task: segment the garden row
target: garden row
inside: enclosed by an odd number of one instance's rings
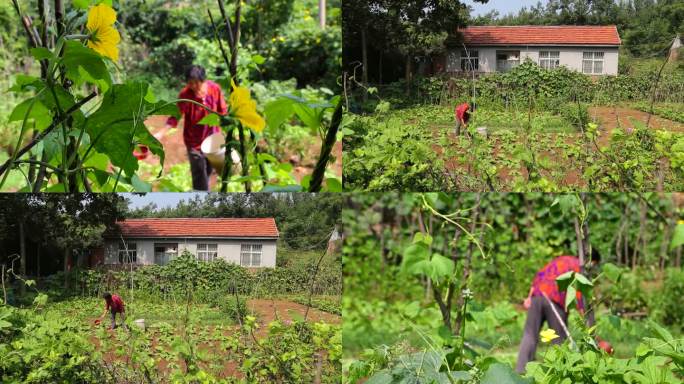
[[[657,102],[684,103],[684,71],[665,71],[659,76],[657,70],[647,70],[632,74],[624,74],[596,78],[562,67],[549,70],[542,68],[532,61],[528,60],[506,73],[497,72],[480,76],[475,79],[464,77],[420,77],[413,82],[414,95],[406,96],[406,84],[402,81],[379,87],[380,97],[396,107],[402,107],[418,104],[437,104],[450,103],[454,100],[466,101],[473,98],[473,91],[476,101],[481,105],[503,107],[519,105],[526,109],[528,105],[541,108],[578,101],[596,104],[608,104],[625,101],[650,100],[654,95]]]
[[[523,110],[501,111],[480,108],[473,116],[472,126],[486,128],[489,136],[453,137],[454,126],[452,108],[448,106],[420,106],[366,116],[353,115],[346,127],[345,144],[347,151],[344,170],[346,188],[369,190],[454,190],[549,191],[576,190],[590,186],[592,191],[641,189],[650,190],[661,188],[667,191],[681,190],[684,177],[684,136],[680,133],[648,128],[642,123],[633,121],[634,129],[612,129],[590,122],[586,108],[568,105],[555,115],[554,109],[529,113]]]

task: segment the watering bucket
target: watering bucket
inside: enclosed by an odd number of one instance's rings
[[[145,330],[145,320],[143,319],[136,319],[135,321],[134,319],[134,324],[139,328],[143,330]]]
[[[202,153],[206,156],[212,168],[216,170],[217,174],[222,174],[222,172],[225,160],[225,139],[221,133],[214,133],[206,138],[202,143],[200,148]],[[233,164],[240,164],[240,158],[238,154],[235,150],[231,150],[231,159]]]

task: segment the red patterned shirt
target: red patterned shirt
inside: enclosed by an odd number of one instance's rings
[[[532,284],[532,296],[543,296],[544,293],[553,301],[557,303],[562,307],[565,307],[566,292],[560,292],[556,280],[557,277],[567,272],[571,271],[580,272],[580,263],[578,258],[573,256],[559,256],[543,267],[536,275]],[[577,309],[584,309],[580,292],[578,290],[577,295]]]
[[[467,124],[470,116],[470,114],[468,111],[470,107],[471,106],[467,103],[463,103],[459,105],[458,105],[455,110],[455,116],[457,120],[463,124]]]
[[[201,144],[204,139],[212,134],[220,131],[219,127],[215,126],[201,125],[196,125],[200,120],[210,113],[203,108],[195,104],[187,102],[179,102],[178,107],[184,119],[183,137],[186,147],[194,149],[199,149]],[[193,90],[186,86],[179,94],[179,99],[188,99],[193,100],[204,105],[210,109],[221,114],[227,114],[227,105],[220,86],[214,82],[207,80],[205,83],[207,88],[206,95],[202,98],[196,96]],[[179,121],[173,116],[167,120],[167,124],[176,127]]]
[[[120,313],[124,312],[125,309],[123,300],[117,295],[113,294],[110,301],[106,301],[106,306],[105,311],[109,311],[110,310],[116,313]]]

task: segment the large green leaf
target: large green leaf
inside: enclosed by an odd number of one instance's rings
[[[294,102],[291,98],[281,97],[269,103],[265,106],[264,112],[267,124],[270,131],[275,131],[289,118],[293,115],[294,111],[293,106]]]
[[[111,90],[105,96],[100,108],[88,118],[87,131],[94,143],[95,149],[99,152],[107,155],[115,166],[122,168],[126,175],[131,177],[138,168],[138,161],[133,155],[133,148],[131,137],[136,144],[146,145],[154,155],[158,155],[163,169],[164,151],[160,142],[151,135],[144,123],[147,110],[154,107],[145,100],[148,85],[144,83],[132,82],[120,85],[114,85]]]
[[[37,130],[42,131],[50,125],[52,121],[52,117],[48,109],[38,98],[30,98],[17,105],[12,111],[9,118],[9,122],[17,121],[22,122],[28,114],[27,122],[35,122],[35,126]]]
[[[679,246],[684,245],[684,222],[679,222],[675,227],[675,228],[670,245],[671,250]]]
[[[420,274],[430,272],[429,249],[427,245],[421,242],[409,246],[405,249],[402,261],[402,270],[411,274]]]
[[[434,281],[438,281],[444,278],[450,277],[454,274],[455,266],[453,260],[439,254],[433,254],[433,255],[430,261],[431,269],[431,277]]]
[[[489,369],[485,373],[480,383],[483,384],[531,384],[532,380],[523,378],[513,371],[509,365],[500,363],[496,363],[489,366]]]
[[[197,124],[200,125],[219,126],[220,124],[220,116],[216,114],[212,113],[207,115],[199,121],[198,122]]]
[[[574,281],[574,276],[575,272],[573,271],[569,271],[557,277],[556,280],[558,287],[560,291],[564,291],[567,290],[568,286]]]
[[[623,272],[623,270],[615,265],[611,263],[606,263],[601,268],[603,273],[606,277],[607,278],[614,283],[618,283]]]
[[[104,61],[104,58],[92,49],[86,47],[79,42],[75,41],[67,41],[65,44],[65,53],[62,62],[66,70],[66,76],[70,79],[77,85],[83,84],[85,82],[98,86],[103,93],[109,89],[112,83],[111,76]]]
[[[305,104],[301,103],[296,103],[292,105],[297,116],[310,130],[312,134],[315,134],[320,127],[321,128],[323,111]]]

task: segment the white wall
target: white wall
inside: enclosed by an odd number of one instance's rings
[[[213,243],[217,244],[218,257],[236,264],[240,264],[240,253],[242,244],[262,244],[261,267],[268,267],[272,268],[276,266],[276,240],[251,240],[229,239],[213,239],[177,238],[173,239],[128,239],[128,241],[136,243],[137,257],[138,264],[154,264],[154,243],[178,243],[178,251],[181,255],[185,249],[194,255],[197,255],[197,243]],[[105,244],[105,264],[118,264],[118,242],[114,240],[108,240]]]
[[[520,50],[521,64],[528,57],[539,65],[539,51],[553,50],[560,52],[560,65],[576,71],[582,72],[582,66],[583,52],[596,51],[604,52],[604,57],[603,74],[612,75],[617,75],[618,71],[618,47],[603,47],[599,48],[591,47],[536,47],[519,46],[515,47],[472,47],[468,49],[478,51],[479,67],[479,72],[492,72],[496,71],[496,50]],[[456,70],[460,69],[460,50],[446,54],[448,59],[447,68]]]

